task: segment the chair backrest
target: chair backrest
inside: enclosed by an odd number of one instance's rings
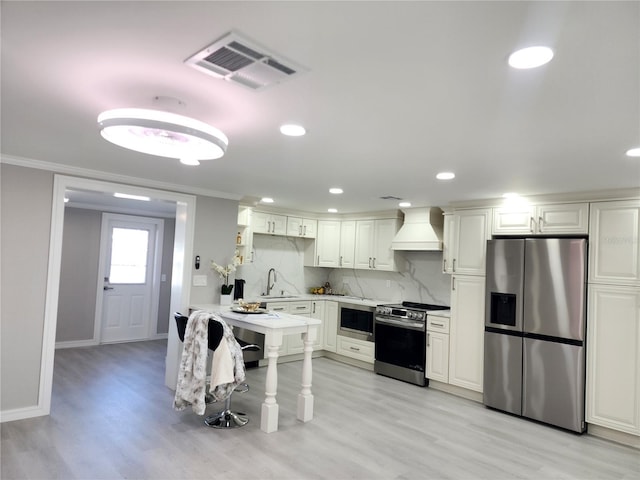
[[[208,325],[208,349],[215,350],[219,345],[223,337],[224,330],[222,324],[214,319],[210,319]],[[174,315],[180,340],[184,343],[184,338],[188,321],[188,317],[176,312]]]

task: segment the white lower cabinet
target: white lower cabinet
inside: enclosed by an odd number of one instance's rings
[[[453,275],[452,279],[450,332],[449,345],[449,383],[460,387],[479,392],[483,391],[483,372],[485,292],[485,276],[475,276]]]
[[[587,422],[634,435],[640,435],[640,289],[636,286],[625,286],[590,284],[588,294],[587,375],[586,416]]]
[[[427,315],[427,322],[426,353],[426,378],[446,383],[449,381],[449,318],[432,315]]]
[[[374,343],[366,341],[338,335],[337,338],[337,346],[336,353],[365,362],[373,364],[374,362]]]
[[[323,334],[324,334],[323,345],[323,349],[331,352],[336,352],[337,348],[337,338],[339,303],[334,301],[325,301],[324,315]]]

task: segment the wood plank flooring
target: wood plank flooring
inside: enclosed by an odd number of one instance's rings
[[[259,431],[259,418],[264,389],[265,367],[248,371],[251,391],[233,396],[232,407],[250,415],[250,424],[240,429],[221,431],[204,426],[202,418],[187,410],[178,413],[172,409],[173,392],[163,385],[166,340],[56,350],[51,416],[1,424],[1,479],[12,479],[538,479],[640,479],[640,451],[588,435],[580,436],[490,410],[480,404],[427,388],[421,388],[324,358],[314,359],[313,390],[315,397],[315,417],[306,425],[295,419],[302,362],[279,364],[279,390],[280,418],[279,431],[270,435]],[[206,411],[213,414],[218,408],[214,403]]]

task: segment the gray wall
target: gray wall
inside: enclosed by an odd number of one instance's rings
[[[193,275],[205,275],[207,279],[207,286],[191,286],[191,303],[210,303],[219,301],[221,282],[218,275],[209,267],[212,260],[219,264],[227,265],[234,255],[237,230],[238,202],[230,200],[198,196],[196,206],[196,215],[195,219],[196,229],[193,252],[194,258],[185,260],[193,265],[195,256],[199,255],[201,258],[199,270],[193,270]]]
[[[60,289],[56,333],[56,342],[91,340],[94,334],[96,289],[99,263],[102,211],[65,207],[65,214],[61,266]],[[168,330],[173,252],[175,229],[175,218],[164,218],[163,254],[161,272],[166,275],[167,281],[160,283],[160,298],[158,314],[157,334],[167,334]]]
[[[0,372],[2,383],[0,394],[0,411],[37,407],[40,375],[49,246],[54,172],[15,166],[2,163],[0,167],[0,229],[2,233],[0,249],[0,279],[2,287],[0,293]],[[210,259],[214,258],[218,261],[231,257],[234,250],[236,231],[238,202],[234,201],[198,196],[194,238],[194,254],[200,254],[203,259],[203,266],[199,272],[205,272],[210,280],[207,287],[193,287],[191,302],[210,302],[219,295],[219,283],[208,267]]]
[[[96,287],[98,274],[101,221],[101,212],[65,207],[59,298],[56,331],[56,342],[87,340],[93,339],[96,301]]]
[[[44,171],[3,164],[0,167],[0,222],[1,232],[0,263],[1,267],[0,320],[1,339],[0,344],[0,373],[2,380],[0,407],[2,411],[24,407],[37,406],[39,386],[49,245],[53,187],[53,173]]]

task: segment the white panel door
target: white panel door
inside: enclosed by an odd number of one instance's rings
[[[153,314],[157,314],[157,298],[154,294],[154,285],[158,268],[156,264],[159,258],[156,254],[158,231],[163,221],[159,219],[148,219],[118,215],[105,214],[103,224],[105,231],[101,254],[102,258],[103,286],[101,334],[100,343],[131,341],[149,338]]]

